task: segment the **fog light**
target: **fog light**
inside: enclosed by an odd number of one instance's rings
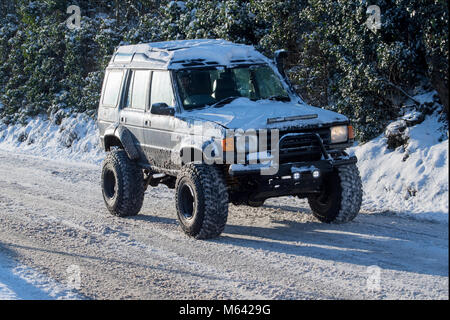
[[[320,171],[318,170],[314,170],[312,174],[313,178],[319,178],[320,176]]]
[[[293,176],[293,177],[295,180],[299,180],[301,176],[300,177],[300,173],[296,172],[298,173],[294,173]]]

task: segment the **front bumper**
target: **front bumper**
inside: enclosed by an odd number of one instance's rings
[[[304,162],[295,162],[278,165],[272,162],[265,164],[260,163],[258,164],[247,164],[249,165],[236,164],[230,165],[228,172],[230,176],[256,175],[267,176],[284,176],[298,172],[303,174],[312,173],[316,168],[322,173],[328,173],[333,171],[335,167],[338,167],[344,165],[354,164],[358,161],[355,155],[350,157],[344,157],[332,159]]]
[[[248,179],[257,182],[249,197],[254,200],[264,200],[268,198],[292,195],[296,195],[304,197],[311,194],[319,193],[322,185],[323,177],[332,172],[339,166],[353,164],[357,162],[357,158],[353,156],[333,159],[305,162],[298,162],[282,164],[277,168],[276,173],[272,174],[268,174],[267,166],[257,164],[255,165],[230,165],[228,172],[230,176],[239,179]]]
[[[232,176],[253,174],[268,175],[275,175],[282,176],[288,173],[288,170],[292,172],[292,168],[299,168],[294,170],[298,172],[302,171],[307,172],[307,168],[312,166],[323,172],[332,172],[334,167],[356,163],[358,159],[354,156],[350,157],[348,156],[343,156],[335,158],[332,158],[327,151],[319,134],[315,133],[291,133],[283,136],[274,151],[278,150],[278,156],[274,157],[269,161],[263,161],[262,163],[248,164],[234,164],[230,166],[229,173]],[[283,142],[283,140],[290,137],[306,137],[310,139],[315,140],[319,147],[321,154],[321,160],[304,162],[292,162],[279,164],[280,154],[279,149]]]

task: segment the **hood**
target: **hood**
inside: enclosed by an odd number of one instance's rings
[[[187,117],[199,120],[214,122],[228,129],[241,129],[245,130],[252,129],[278,129],[301,128],[320,127],[337,123],[343,123],[348,121],[347,117],[334,112],[304,104],[289,102],[282,102],[267,100],[252,101],[246,98],[239,98],[226,105],[218,108],[207,108],[189,111],[184,114]]]

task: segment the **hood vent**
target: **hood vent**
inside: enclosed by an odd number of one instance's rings
[[[276,123],[289,121],[302,120],[313,119],[318,118],[318,115],[316,114],[312,114],[308,115],[303,115],[286,117],[268,118],[267,120],[267,124],[271,124]]]

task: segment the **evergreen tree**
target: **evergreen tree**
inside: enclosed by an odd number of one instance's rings
[[[340,112],[350,117],[356,128],[358,137],[362,140],[370,139],[382,131],[388,121],[397,117],[402,102],[418,85],[436,89],[448,115],[448,6],[445,0],[364,0],[288,0],[284,1],[266,0],[189,0],[181,1],[159,0],[14,0],[0,2],[0,118],[4,122],[26,121],[28,117],[41,113],[54,114],[69,114],[73,112],[85,112],[94,117],[105,69],[117,45],[181,39],[218,38],[254,45],[270,58],[274,51],[283,48],[291,52],[287,62],[288,74],[298,92],[308,103]],[[381,11],[381,28],[375,34],[365,25],[368,5],[378,5]],[[81,28],[70,30],[66,25],[69,5],[78,5],[81,10]]]

